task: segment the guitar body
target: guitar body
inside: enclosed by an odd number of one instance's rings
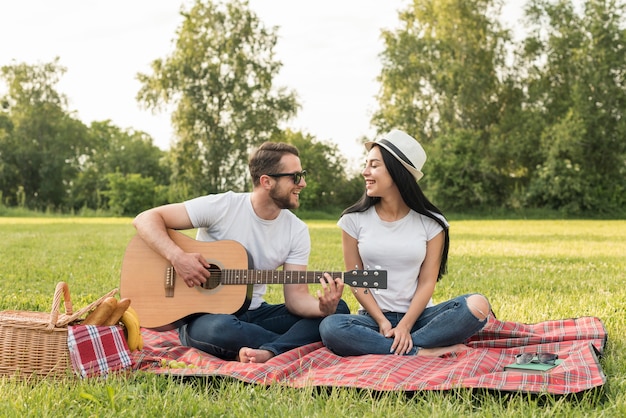
[[[120,289],[120,297],[131,299],[131,306],[137,311],[142,327],[164,330],[173,329],[183,324],[197,314],[208,313],[220,313],[233,314],[247,309],[251,300],[252,284],[234,285],[218,285],[214,288],[208,289],[198,286],[190,288],[181,280],[177,279],[169,262],[154,251],[136,234],[128,245],[122,262]],[[245,248],[236,241],[201,242],[191,238],[177,231],[169,230],[169,234],[176,244],[187,252],[201,253],[212,266],[222,269],[249,269],[248,254]],[[169,296],[165,283],[170,273],[171,285]]]

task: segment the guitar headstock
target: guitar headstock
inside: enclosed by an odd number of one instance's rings
[[[344,273],[344,283],[352,287],[358,287],[380,289],[387,289],[387,270],[352,270]]]

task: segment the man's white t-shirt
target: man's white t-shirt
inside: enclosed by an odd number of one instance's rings
[[[235,240],[244,246],[253,259],[255,269],[274,270],[286,263],[301,265],[307,265],[311,247],[309,232],[306,224],[287,209],[282,210],[277,218],[272,220],[264,220],[257,216],[253,209],[250,199],[250,193],[225,192],[226,193],[203,196],[184,202],[186,208],[194,228],[198,228],[196,239],[210,242],[222,240]],[[267,285],[254,285],[252,301],[249,309],[256,309],[262,304]]]
[[[426,254],[426,243],[432,239],[443,230],[440,224],[428,217],[411,210],[404,218],[393,222],[387,222],[380,219],[373,205],[366,211],[346,214],[339,219],[338,224],[345,232],[358,241],[358,248],[364,269],[378,269],[387,271],[387,288],[371,292],[383,312],[395,312],[406,313],[417,288],[418,276]],[[434,305],[431,298],[427,306]]]

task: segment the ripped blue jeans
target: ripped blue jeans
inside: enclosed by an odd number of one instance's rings
[[[488,319],[479,320],[468,308],[467,299],[471,294],[466,294],[425,309],[414,325],[411,332],[414,347],[406,355],[416,355],[420,348],[444,347],[456,344],[462,343],[484,327]],[[320,324],[320,332],[323,343],[336,354],[343,356],[355,356],[367,354],[391,354],[391,347],[394,339],[385,337],[380,334],[378,325],[372,317],[364,311],[356,315],[352,314],[337,314],[326,317]],[[385,315],[395,329],[405,313],[387,312]]]

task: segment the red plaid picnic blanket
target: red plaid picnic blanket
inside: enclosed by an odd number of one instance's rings
[[[115,326],[77,325],[68,327],[68,348],[72,367],[76,374],[83,378],[99,376],[106,377],[109,373],[131,368],[132,362],[128,346],[124,338],[121,327]]]
[[[317,386],[355,387],[384,391],[397,391],[448,390],[456,388],[483,388],[504,391],[562,394],[576,393],[603,385],[606,379],[598,359],[605,347],[607,332],[601,320],[594,317],[554,320],[533,324],[500,321],[492,317],[483,330],[465,343],[471,349],[435,359],[415,356],[371,355],[348,357],[339,357],[318,343],[307,345],[280,355],[263,364],[247,364],[222,360],[193,348],[181,346],[176,331],[158,332],[143,328],[144,351],[133,353],[136,368],[158,374],[188,376],[226,376],[247,382],[265,385],[279,383],[294,387]],[[530,374],[514,371],[504,371],[504,366],[514,362],[515,355],[523,352],[555,352],[563,362],[546,374]],[[163,365],[170,360],[182,361],[193,368],[171,368]]]

